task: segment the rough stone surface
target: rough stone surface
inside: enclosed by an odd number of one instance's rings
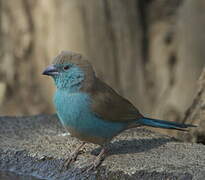
[[[99,168],[94,172],[82,172],[82,169],[89,165],[95,156],[100,150],[97,146],[90,144],[85,147],[75,163],[66,171],[60,172],[59,168],[63,161],[69,154],[80,142],[72,137],[63,135],[65,132],[55,116],[40,115],[31,117],[0,117],[0,171],[11,171],[19,174],[30,175],[46,179],[106,179],[166,179],[173,180],[178,179],[183,180],[200,179],[204,179],[205,175],[205,146],[200,144],[183,143],[164,135],[158,134],[142,128],[132,129],[124,132],[113,140],[110,146],[110,151],[108,156]]]

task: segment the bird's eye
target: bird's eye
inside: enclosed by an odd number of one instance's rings
[[[69,65],[67,65],[63,67],[64,70],[68,70],[70,68]]]

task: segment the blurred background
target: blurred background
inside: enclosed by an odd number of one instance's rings
[[[50,64],[55,56],[62,50],[71,50],[85,54],[93,64],[99,77],[105,81],[139,108],[141,112],[149,117],[179,121],[183,118],[185,112],[192,103],[197,90],[197,81],[205,64],[205,0],[199,0],[85,0],[18,0],[12,1],[0,0],[0,115],[29,115],[45,113],[54,113],[52,98],[55,89],[51,79],[41,75],[45,67]]]

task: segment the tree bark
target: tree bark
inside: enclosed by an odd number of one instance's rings
[[[204,133],[205,125],[205,68],[202,73],[198,82],[197,92],[194,99],[192,104],[188,109],[185,114],[185,116],[183,120],[184,123],[188,123],[197,125],[197,128],[194,128],[186,134],[178,133],[178,137],[181,137],[181,139],[186,141],[205,144],[205,131]]]

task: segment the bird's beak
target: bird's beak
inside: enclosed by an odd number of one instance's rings
[[[46,75],[50,76],[59,74],[58,70],[57,69],[57,68],[52,65],[49,66],[44,70],[42,74],[45,75]]]

